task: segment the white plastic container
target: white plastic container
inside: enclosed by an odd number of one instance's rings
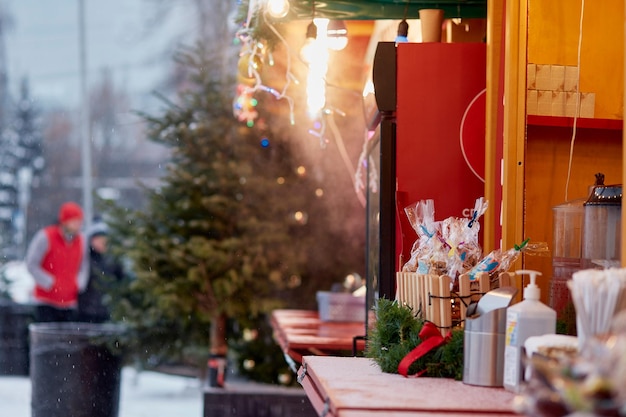
[[[507,308],[507,316],[504,361],[504,388],[510,391],[518,392],[525,373],[522,361],[524,353],[524,343],[530,336],[539,336],[547,334],[556,334],[556,311],[540,301],[540,290],[536,283],[536,279],[540,272],[531,270],[519,270],[515,273],[519,275],[528,274],[530,278],[530,282],[523,292],[524,300]]]
[[[319,317],[321,321],[342,322],[364,322],[366,314],[365,300],[365,296],[356,296],[351,293],[333,292],[318,291],[316,295],[318,306]]]

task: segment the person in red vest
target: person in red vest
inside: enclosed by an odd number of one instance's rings
[[[35,320],[39,322],[63,322],[75,320],[79,291],[85,287],[87,281],[89,265],[84,238],[80,231],[83,223],[83,213],[81,207],[73,202],[67,202],[61,205],[58,216],[58,223],[39,230],[34,236],[28,248],[26,256],[26,265],[35,282],[34,295],[35,305]]]

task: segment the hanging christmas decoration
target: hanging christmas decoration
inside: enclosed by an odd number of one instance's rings
[[[255,108],[258,104],[257,100],[253,96],[255,90],[243,84],[239,84],[237,87],[237,95],[233,103],[233,112],[239,121],[244,122],[251,127],[258,116],[258,113]]]
[[[290,113],[290,123],[295,124],[295,118],[293,112],[293,101],[286,93],[289,86],[295,79],[290,68],[291,57],[289,55],[289,48],[285,39],[266,16],[271,11],[267,9],[267,4],[253,0],[245,1],[240,2],[240,14],[237,20],[241,27],[237,32],[236,41],[242,45],[238,66],[237,80],[244,89],[238,88],[234,108],[235,115],[239,120],[245,121],[249,127],[259,115],[246,104],[257,91],[269,93],[279,100],[283,99],[288,102]],[[285,81],[282,92],[271,87],[264,85],[261,73],[265,62],[272,66],[274,62],[272,52],[277,42],[283,43],[286,47],[287,53]],[[275,15],[275,10],[271,12]]]
[[[242,77],[245,80],[249,80],[256,81],[257,76],[259,76],[263,66],[263,59],[262,55],[258,52],[246,46],[245,50],[240,53],[240,57],[238,63],[238,75]]]

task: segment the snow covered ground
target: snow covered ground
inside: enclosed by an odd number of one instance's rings
[[[165,374],[149,371],[137,372],[133,367],[127,367],[122,370],[119,417],[203,417],[203,392],[202,383],[199,379]],[[31,386],[29,376],[0,376],[0,417],[31,417]]]

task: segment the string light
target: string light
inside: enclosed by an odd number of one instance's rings
[[[398,26],[397,35],[395,40],[396,44],[399,43],[404,43],[408,42],[408,35],[409,25],[406,19],[402,19]]]
[[[336,51],[344,50],[348,43],[348,33],[346,25],[343,20],[331,20],[328,25],[327,32],[327,41],[329,49]]]
[[[258,113],[255,108],[257,104],[257,100],[252,96],[253,90],[240,83],[237,89],[238,94],[233,103],[233,113],[238,120],[245,123],[249,126],[254,125],[254,120],[258,117]]]
[[[271,94],[278,100],[285,99],[289,104],[291,125],[295,124],[293,110],[293,100],[285,94],[290,82],[299,83],[291,71],[290,47],[286,40],[274,27],[271,19],[285,12],[279,0],[268,0],[263,4],[264,8],[260,9],[261,0],[251,1],[250,6],[255,7],[254,11],[249,10],[248,21],[237,33],[237,37],[242,43],[242,56],[240,66],[238,94],[233,106],[235,115],[249,126],[253,126],[258,113],[255,109],[256,103],[252,101],[254,93],[261,91]],[[335,21],[331,22],[327,19],[314,18],[307,27],[305,43],[300,52],[300,58],[309,64],[306,83],[307,103],[307,112],[310,118],[315,121],[314,128],[309,130],[310,134],[319,138],[321,147],[325,147],[329,140],[326,136],[326,117],[333,114],[345,114],[337,109],[326,108],[326,76],[328,69],[329,49],[338,50],[345,48],[347,41],[347,29],[343,21]],[[286,82],[281,92],[263,84],[260,73],[263,63],[273,64],[273,56],[254,40],[250,23],[251,18],[262,19],[264,23],[286,47],[287,54],[286,67]]]
[[[310,118],[315,119],[319,118],[321,110],[325,107],[326,101],[326,76],[328,69],[329,52],[327,46],[327,30],[329,19],[314,19],[315,26],[319,29],[317,33],[318,35],[312,43],[309,43],[307,51],[311,54],[310,58],[306,89],[307,97],[307,112]]]
[[[287,41],[276,29],[272,23],[272,19],[279,19],[289,13],[289,5],[287,0],[250,0],[247,20],[237,33],[236,39],[242,43],[242,51],[253,51],[247,59],[246,71],[241,71],[247,84],[238,85],[238,96],[233,105],[234,111],[240,120],[245,121],[248,126],[252,126],[257,115],[255,108],[257,100],[252,96],[259,91],[269,93],[278,100],[287,100],[290,110],[290,123],[294,125],[293,101],[286,93],[291,82],[298,84],[297,80],[291,71],[291,49]],[[329,50],[342,50],[348,45],[347,29],[343,21],[330,21],[326,19],[314,18],[307,27],[305,43],[299,52],[300,58],[308,64],[307,88],[307,110],[314,123],[308,133],[319,138],[321,148],[325,148],[329,141],[325,134],[328,127],[336,142],[346,168],[354,175],[353,185],[361,203],[365,204],[361,191],[366,187],[364,171],[370,164],[374,170],[370,179],[370,188],[375,188],[376,182],[375,161],[365,152],[366,144],[356,169],[349,160],[341,134],[334,120],[334,114],[345,116],[342,111],[326,106],[326,76],[328,68]],[[257,46],[252,29],[260,24],[268,28],[285,47],[287,55],[286,63],[285,82],[281,92],[263,84],[260,74],[263,62],[273,66],[273,58],[270,52]],[[408,24],[404,18],[399,27],[400,41],[408,42]],[[308,216],[306,212],[296,212],[293,219],[305,225]],[[269,147],[271,142],[264,136],[260,141],[260,147]],[[315,190],[315,194],[319,199],[325,194],[322,188]],[[283,184],[286,180],[280,176],[276,183]],[[299,170],[299,175],[306,175],[303,166]],[[254,26],[250,23],[253,18],[257,20]]]
[[[288,47],[287,43],[283,36],[275,29],[270,20],[266,19],[265,15],[278,6],[271,2],[276,0],[270,0],[261,11],[258,0],[250,0],[246,22],[242,26],[236,33],[236,40],[242,44],[242,51],[240,55],[239,70],[237,77],[239,84],[233,106],[233,112],[240,121],[245,121],[248,126],[252,127],[258,114],[255,110],[250,110],[251,106],[246,104],[251,100],[253,94],[258,91],[266,92],[272,95],[278,100],[286,100],[289,106],[290,124],[295,124],[293,100],[286,93],[291,82],[298,83],[291,72],[290,65],[291,60],[289,56],[287,60],[286,81],[283,88],[280,92],[273,88],[263,84],[260,74],[265,57],[271,67],[274,63],[273,56],[263,43],[255,40],[253,36],[252,24],[252,18],[263,19],[263,23],[273,32],[282,43]],[[288,9],[288,0],[283,1]],[[259,11],[263,12],[258,16]]]
[[[288,0],[268,0],[267,2],[266,9],[269,15],[274,18],[279,19],[284,17],[288,14],[290,5]]]
[[[304,43],[300,50],[300,57],[303,62],[308,65],[315,59],[316,55],[316,50],[319,44],[317,41],[318,30],[317,26],[313,20],[307,27]]]
[[[408,35],[409,25],[406,19],[408,13],[409,3],[408,0],[405,6],[403,18],[398,25],[397,34],[395,41],[396,45],[399,43],[404,43],[408,42]]]

